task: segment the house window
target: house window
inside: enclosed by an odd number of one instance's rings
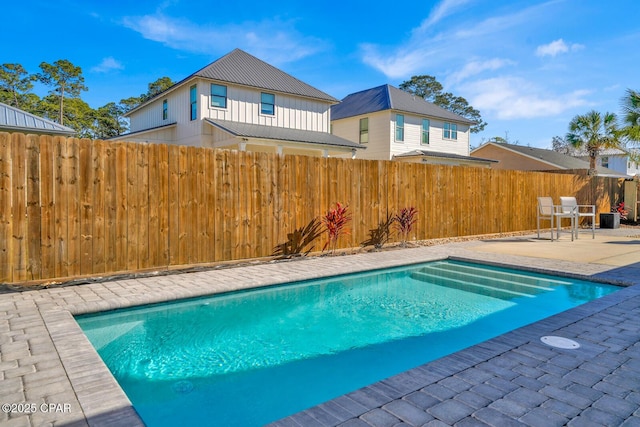
[[[211,84],[211,106],[219,108],[227,108],[227,87],[222,85],[215,84]]]
[[[364,143],[369,143],[369,139],[368,118],[361,118],[359,124],[359,141],[361,144]]]
[[[443,129],[443,138],[446,139],[450,139],[457,140],[457,124],[451,123],[446,123],[445,121]]]
[[[162,109],[162,118],[163,120],[167,120],[168,116],[168,102],[167,100],[163,100]]]
[[[275,95],[268,93],[261,93],[261,114],[270,115],[275,115]]]
[[[398,114],[396,114],[396,131],[395,140],[398,141],[404,141],[404,115]]]
[[[190,87],[190,119],[192,120],[196,120],[197,118],[197,85],[194,85]]]
[[[609,158],[608,156],[605,156],[601,157],[601,166],[604,167],[608,168],[609,166]]]
[[[430,123],[429,119],[423,119],[422,122],[422,132],[421,143],[425,145],[429,145],[429,131]]]

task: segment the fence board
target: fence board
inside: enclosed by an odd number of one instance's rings
[[[129,263],[128,222],[128,201],[127,197],[128,187],[128,163],[127,158],[128,152],[127,143],[119,142],[114,144],[115,148],[115,204],[115,215],[116,219],[115,228],[115,235],[116,237],[114,250],[115,254],[115,271],[124,270],[128,268]]]
[[[169,251],[168,255],[169,265],[178,265],[180,261],[179,256],[180,226],[180,190],[179,186],[180,180],[180,147],[171,144],[168,148],[168,168],[169,172],[168,181],[168,221],[169,226],[168,235],[168,245]]]
[[[94,145],[87,140],[82,140],[79,147],[79,157],[82,168],[79,177],[80,205],[80,217],[81,249],[80,270],[81,274],[91,274],[93,269],[93,237],[94,215],[94,205],[93,190],[94,178],[93,173],[95,169],[92,149]]]
[[[49,136],[41,136],[39,141],[40,147],[40,188],[41,226],[41,240],[40,244],[41,248],[41,278],[48,278],[55,277],[55,224],[54,201],[54,192],[53,188],[55,180],[53,160],[53,155],[52,138]],[[2,156],[1,151],[1,141],[0,144],[0,157]],[[0,217],[0,224],[3,222]],[[2,186],[0,183],[0,190]]]
[[[11,238],[12,234],[11,205],[12,203],[11,196],[11,188],[12,168],[11,137],[9,133],[0,133],[0,281],[5,282],[13,282],[13,277],[11,268],[13,243]]]
[[[149,144],[139,144],[137,148],[137,168],[138,178],[137,176],[138,190],[137,194],[138,202],[138,264],[139,268],[148,268],[150,264],[149,259],[150,250],[149,245],[150,223],[149,212],[149,195],[150,191],[149,180],[149,159],[148,161],[149,148]]]
[[[28,135],[26,141],[26,219],[27,225],[26,232],[27,278],[31,280],[36,280],[41,278],[41,222],[40,197],[40,165],[39,140],[37,135]]]
[[[127,269],[134,270],[139,268],[139,226],[138,171],[138,162],[137,153],[138,149],[142,145],[131,143],[127,143],[127,154],[126,158],[127,164],[127,194],[126,198],[127,206],[127,238],[128,242],[127,261]]]
[[[70,139],[66,140],[67,148],[67,157],[66,162],[68,203],[67,207],[68,235],[68,254],[67,263],[69,276],[75,276],[80,274],[81,243],[80,228],[80,209],[79,186],[79,139]]]
[[[106,153],[105,146],[103,141],[96,141],[91,154],[92,158],[93,172],[94,176],[92,189],[93,195],[93,245],[92,269],[93,273],[104,273],[106,268],[105,249],[105,168]]]
[[[104,246],[105,268],[105,272],[112,272],[117,271],[116,253],[117,231],[117,169],[116,144],[105,144],[104,147],[105,158],[104,163],[104,215],[105,219],[104,234],[105,242]]]
[[[160,225],[159,224],[159,201],[162,191],[159,184],[160,179],[159,174],[159,153],[157,144],[149,144],[147,147],[147,167],[148,205],[148,247],[147,266],[154,267],[159,266],[158,258]]]

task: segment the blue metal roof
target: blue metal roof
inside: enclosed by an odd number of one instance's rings
[[[468,124],[473,124],[474,122],[407,92],[401,90],[391,85],[386,84],[380,86],[351,94],[344,98],[341,103],[331,107],[331,120],[339,120],[345,118],[386,110],[393,110],[401,112],[411,113],[427,117],[437,118],[454,122]]]

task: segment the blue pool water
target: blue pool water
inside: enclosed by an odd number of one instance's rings
[[[301,283],[77,317],[78,322],[148,426],[191,425],[248,426],[265,424],[361,387],[615,291],[617,287],[570,279],[451,261],[439,261],[420,265],[351,275]]]

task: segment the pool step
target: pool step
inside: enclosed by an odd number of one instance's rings
[[[452,269],[447,265],[434,263],[421,269],[420,271],[433,274],[440,277],[461,280],[494,287],[505,290],[532,295],[539,294],[539,293],[553,291],[554,289],[549,281],[527,280],[524,279],[532,279],[522,275],[514,275],[499,271],[488,271],[481,269],[470,268],[465,270],[464,265],[456,266]]]
[[[565,285],[569,285],[572,283],[565,280],[548,278],[524,273],[510,272],[499,270],[489,270],[485,267],[481,267],[457,262],[435,262],[431,265],[444,269],[453,271],[476,272],[480,273],[484,276],[488,277],[505,278],[509,278],[519,283],[535,285],[546,287],[550,286]]]
[[[481,283],[474,282],[467,280],[462,280],[444,277],[422,270],[411,273],[411,278],[436,285],[460,290],[497,298],[507,300],[515,298],[524,297],[533,298],[533,295],[529,294],[505,289]]]

